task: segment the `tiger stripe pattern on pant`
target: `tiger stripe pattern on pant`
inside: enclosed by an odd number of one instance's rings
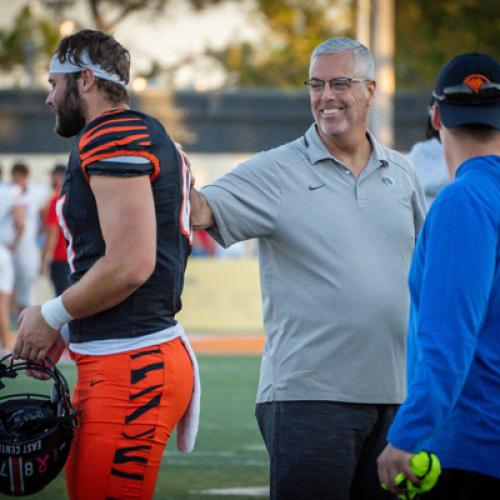
[[[79,376],[74,395],[74,404],[80,415],[80,426],[77,431],[66,467],[68,494],[71,499],[151,499],[154,493],[154,488],[165,446],[175,425],[187,409],[193,389],[193,372],[190,359],[181,341],[176,339],[160,345],[108,356],[91,356],[74,354]],[[92,468],[94,480],[90,483],[79,478],[79,471],[87,470]]]

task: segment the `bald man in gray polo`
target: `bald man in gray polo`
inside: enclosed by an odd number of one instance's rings
[[[208,227],[211,234],[224,247],[252,238],[258,238],[260,273],[266,339],[257,398],[257,418],[271,458],[271,498],[360,500],[390,498],[377,484],[375,458],[385,444],[385,431],[405,394],[405,337],[409,301],[406,279],[417,235],[425,214],[425,199],[413,169],[404,156],[382,145],[364,127],[357,139],[360,147],[368,146],[366,158],[358,172],[354,159],[351,168],[332,153],[325,130],[335,139],[337,123],[329,116],[345,112],[348,125],[340,136],[350,138],[359,128],[359,116],[350,117],[344,110],[355,110],[367,92],[351,102],[338,86],[346,104],[330,104],[331,111],[315,115],[316,121],[299,139],[267,152],[260,153],[192,196],[194,227]],[[202,222],[203,209],[210,217]],[[320,113],[328,106],[318,103]],[[337,103],[335,96],[324,102]],[[338,67],[345,62],[343,54]]]

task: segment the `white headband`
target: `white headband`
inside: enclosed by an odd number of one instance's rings
[[[87,50],[84,50],[80,56],[81,64],[79,65],[75,62],[71,62],[70,56],[67,57],[65,62],[61,63],[57,55],[54,55],[50,62],[49,73],[74,73],[79,72],[83,69],[88,69],[92,71],[96,77],[113,82],[125,87],[127,83],[119,77],[116,73],[111,73],[103,69],[98,64],[94,64],[91,60]]]

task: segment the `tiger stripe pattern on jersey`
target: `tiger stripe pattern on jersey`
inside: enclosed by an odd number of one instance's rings
[[[78,146],[81,165],[85,178],[90,180],[86,170],[88,165],[97,161],[108,160],[112,158],[132,156],[143,157],[153,165],[154,169],[150,176],[153,182],[160,172],[160,163],[158,158],[149,151],[152,144],[151,136],[147,126],[141,117],[132,115],[122,118],[109,117],[105,113],[102,120],[83,134],[78,141]]]

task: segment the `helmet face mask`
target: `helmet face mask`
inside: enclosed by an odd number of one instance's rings
[[[28,370],[37,370],[49,376],[53,381],[51,396],[39,394],[24,393],[0,397],[0,493],[16,496],[30,495],[39,491],[55,478],[63,468],[69,452],[76,422],[76,412],[71,405],[68,384],[59,370],[54,366],[38,365],[22,361],[16,363],[9,354],[0,361],[0,396],[5,385],[2,381],[3,378],[14,378],[21,372]]]

